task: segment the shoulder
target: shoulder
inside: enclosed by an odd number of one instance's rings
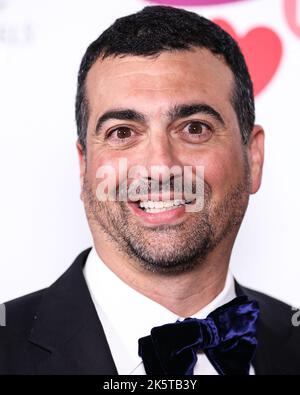
[[[48,295],[52,299],[57,299],[59,294],[55,292],[61,287],[64,291],[66,287],[75,287],[74,276],[75,275],[82,272],[82,268],[91,249],[90,247],[80,253],[74,261],[64,273],[52,284],[48,287],[9,301],[4,303],[6,318],[6,327],[12,334],[21,335],[28,335],[34,322],[36,313],[38,310],[43,298]]]
[[[6,324],[5,328],[9,329],[12,334],[19,335],[26,335],[30,329],[32,325],[36,311],[43,295],[46,289],[42,289],[4,303],[5,309],[6,320]]]
[[[51,339],[51,331],[61,327],[62,321],[67,324],[66,317],[66,312],[74,311],[76,306],[80,305],[81,300],[85,295],[85,286],[82,272],[82,268],[90,251],[90,248],[80,253],[72,264],[53,284],[48,287],[4,303],[5,319],[5,326],[0,326],[0,374],[15,374],[15,372],[21,372],[26,374],[26,370],[30,371],[29,354],[31,357],[34,353],[34,345],[32,341],[33,333],[37,323],[40,322],[39,330]],[[87,306],[83,302],[82,313],[82,317]],[[49,327],[49,322],[54,324],[52,328]],[[79,314],[77,314],[77,320],[71,323],[77,322]]]
[[[39,291],[23,296],[5,303],[5,326],[0,326],[0,374],[9,374],[14,373],[14,369],[18,367],[19,364],[21,364],[22,356],[25,352],[27,344],[27,339],[30,333],[35,317],[35,313],[45,290],[39,290]]]

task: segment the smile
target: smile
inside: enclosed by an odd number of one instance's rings
[[[175,199],[177,200],[159,201],[151,201],[153,200],[142,201],[138,202],[139,208],[148,213],[158,213],[170,210],[174,210],[172,209],[182,206],[186,206],[184,205],[189,204],[193,201],[191,200],[183,200]]]
[[[135,216],[146,226],[156,226],[164,224],[177,224],[183,221],[186,216],[186,205],[192,204],[196,199],[173,199],[171,200],[166,200],[162,201],[145,200],[141,200],[134,202],[128,202],[128,205],[132,211]]]

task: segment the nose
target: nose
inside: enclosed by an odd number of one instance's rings
[[[174,151],[174,147],[172,145],[166,132],[163,131],[158,133],[153,133],[149,139],[147,149],[145,153],[144,160],[145,167],[146,167],[151,178],[162,183],[170,179],[170,172],[173,167],[174,170],[174,166],[180,166],[179,158]]]

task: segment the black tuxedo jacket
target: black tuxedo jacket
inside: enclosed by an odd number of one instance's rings
[[[22,297],[6,303],[6,327],[0,327],[0,374],[26,374],[30,375],[46,374],[94,374],[98,375],[109,374],[118,374],[103,330],[86,284],[82,270],[90,249],[82,252],[66,272],[50,287]],[[288,305],[261,293],[243,287],[236,283],[236,291],[238,295],[246,294],[249,298],[257,300],[261,310],[258,326],[258,345],[253,363],[256,374],[300,374],[300,327],[293,326],[291,319],[295,312]]]

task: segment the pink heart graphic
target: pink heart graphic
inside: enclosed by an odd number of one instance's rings
[[[257,27],[251,30],[244,36],[239,36],[228,22],[221,19],[215,19],[214,22],[220,26],[232,36],[238,43],[245,57],[254,86],[254,94],[257,95],[267,86],[274,76],[280,63],[282,56],[282,44],[280,39],[276,32],[269,28],[265,27]]]

